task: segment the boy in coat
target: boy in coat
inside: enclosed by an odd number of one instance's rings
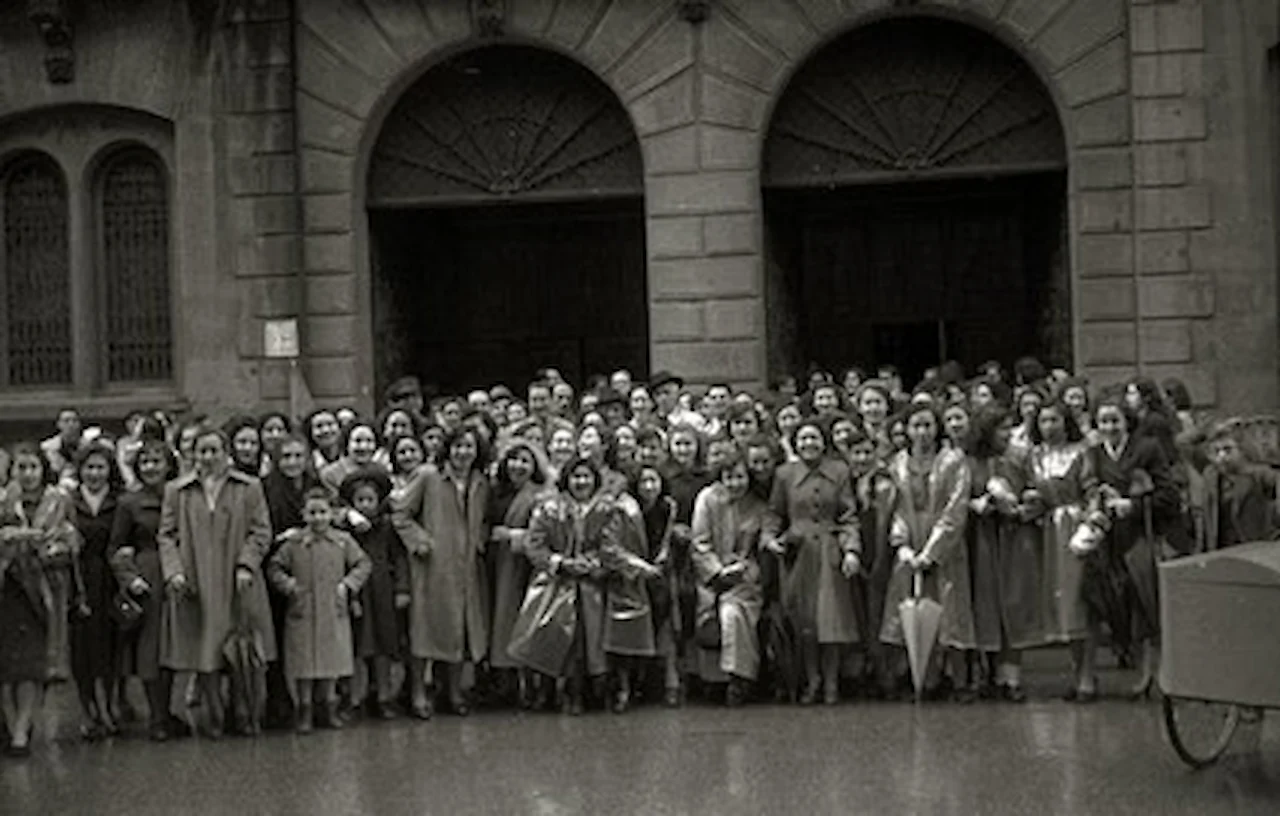
[[[1260,540],[1274,540],[1280,532],[1280,511],[1277,506],[1277,480],[1274,472],[1248,462],[1241,445],[1236,424],[1222,423],[1211,432],[1208,442],[1211,463],[1204,472],[1206,492],[1206,521],[1204,529],[1204,550],[1211,551]]]
[[[354,666],[350,604],[370,575],[372,562],[351,536],[332,527],[333,509],[328,491],[318,486],[307,491],[302,514],[306,528],[299,536],[285,540],[268,565],[269,580],[290,600],[285,626],[285,675],[296,684],[297,732],[306,734],[312,730],[313,702],[324,706],[323,726],[341,728],[335,693],[336,679],[352,675]]]

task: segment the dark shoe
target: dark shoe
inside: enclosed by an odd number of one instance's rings
[[[344,728],[345,722],[340,712],[340,705],[335,702],[329,702],[321,710],[321,715],[318,719],[317,725],[321,727],[334,730],[338,730]]]
[[[1149,676],[1130,689],[1128,696],[1130,700],[1136,701],[1147,700],[1152,697],[1153,683],[1152,678]]]
[[[807,686],[803,693],[800,695],[799,704],[803,706],[809,706],[815,704],[820,690],[819,684],[814,683]]]
[[[1005,701],[1015,703],[1025,703],[1027,700],[1027,695],[1020,685],[1009,684],[1000,687],[1000,697]]]
[[[308,705],[299,705],[296,710],[295,717],[295,731],[299,734],[310,734],[313,730],[312,706]]]
[[[149,731],[149,737],[152,742],[166,742],[169,738],[169,734],[167,729],[163,723],[157,723],[150,726]]]
[[[31,756],[31,747],[29,742],[21,746],[10,743],[7,747],[5,751],[6,756],[13,758],[26,758]]]
[[[217,741],[223,738],[223,731],[222,726],[210,725],[199,728],[199,737],[213,741]]]
[[[1076,703],[1081,704],[1089,704],[1097,702],[1099,697],[1097,689],[1094,689],[1078,691],[1075,700]]]
[[[377,715],[384,720],[394,720],[397,716],[393,703],[386,701],[378,704]]]
[[[834,706],[840,702],[840,694],[838,685],[830,685],[824,688],[823,697],[823,704],[829,706]]]
[[[747,690],[745,681],[735,677],[730,679],[725,697],[725,704],[727,707],[734,708],[742,706],[745,702]]]
[[[100,741],[107,735],[101,723],[95,721],[81,726],[80,733],[80,737],[83,742],[94,743]]]
[[[165,729],[170,738],[188,738],[192,736],[192,729],[188,722],[171,714],[165,726]]]
[[[461,717],[467,717],[471,712],[471,707],[465,698],[451,701],[451,708],[454,714]]]
[[[669,708],[679,708],[682,703],[682,696],[680,687],[667,688],[664,693],[664,705]]]
[[[434,710],[433,702],[429,699],[421,704],[412,704],[410,707],[410,712],[413,717],[422,721],[428,721],[433,718]]]

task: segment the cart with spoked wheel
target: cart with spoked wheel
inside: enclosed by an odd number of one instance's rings
[[[1163,696],[1163,722],[1172,747],[1183,761],[1196,769],[1210,766],[1225,753],[1241,721],[1260,718],[1266,708],[1280,708],[1280,542],[1259,542],[1163,562],[1159,567],[1162,653],[1159,681]]]

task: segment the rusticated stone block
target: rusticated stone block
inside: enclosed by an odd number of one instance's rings
[[[1076,147],[1083,147],[1128,144],[1130,137],[1130,100],[1123,94],[1082,105],[1074,109],[1068,119],[1068,126]]]
[[[1205,103],[1202,99],[1182,98],[1169,99],[1156,98],[1152,99],[1139,99],[1134,102],[1135,136],[1138,142],[1183,140],[1204,138],[1207,133],[1207,125]]]
[[[322,315],[341,314],[354,315],[358,307],[358,299],[356,289],[356,276],[350,273],[332,274],[320,274],[308,273],[306,277],[306,313],[313,315]]]
[[[352,237],[350,233],[305,235],[304,240],[304,264],[307,271],[347,271],[352,267],[353,261]]]
[[[326,100],[357,117],[367,117],[384,89],[353,66],[336,55],[308,28],[300,26],[297,37],[298,61],[297,71],[299,87],[317,98]]]
[[[804,56],[813,45],[816,35],[792,4],[761,3],[756,0],[720,0],[732,8],[735,14],[746,23],[755,34],[794,59]]]
[[[705,304],[706,337],[711,340],[732,339],[751,339],[761,336],[763,321],[763,302],[759,297],[733,300],[711,300]]]
[[[710,258],[699,258],[650,262],[650,286],[654,300],[721,297],[732,298],[759,294],[759,258],[755,256],[725,256]]]
[[[704,338],[704,305],[700,302],[673,301],[652,303],[650,307],[650,327],[653,343],[679,341],[700,340]]]
[[[297,315],[299,310],[298,283],[295,276],[286,275],[261,278],[249,281],[248,300],[254,311],[255,316],[265,318],[277,318]]]
[[[759,249],[757,225],[758,217],[753,214],[730,214],[728,215],[708,215],[703,220],[704,247],[707,255],[736,254],[753,253]]]
[[[298,126],[305,142],[311,146],[327,148],[337,152],[354,153],[364,125],[363,121],[335,107],[333,102],[323,101],[308,94],[300,94],[297,107]]]
[[[352,205],[350,193],[336,193],[334,194],[319,194],[306,196],[304,202],[305,227],[308,232],[347,232],[352,228]]]
[[[1137,179],[1140,186],[1180,186],[1188,180],[1188,156],[1186,143],[1170,143],[1168,144],[1140,144],[1135,146]]]
[[[303,361],[304,371],[310,391],[316,398],[328,398],[336,400],[352,401],[356,400],[359,384],[356,359],[352,356],[313,358]]]
[[[647,185],[650,213],[654,215],[738,212],[752,212],[758,209],[759,192],[757,174],[745,171],[739,172],[726,171],[722,172],[705,172],[701,174],[650,178]]]
[[[272,196],[252,199],[254,230],[261,235],[295,233],[297,229],[297,200],[292,196]]]
[[[263,359],[258,362],[260,395],[263,400],[279,400],[287,402],[290,395],[290,386],[291,374],[289,360]]]
[[[1128,49],[1123,39],[1117,39],[1093,51],[1089,55],[1064,69],[1057,77],[1059,89],[1067,105],[1074,106],[1123,92],[1128,88]]]
[[[295,268],[294,252],[295,236],[288,235],[264,236],[242,235],[237,238],[235,254],[235,269],[238,277],[254,277],[266,275],[279,275],[288,273]]]
[[[700,167],[705,170],[754,169],[759,162],[761,137],[759,131],[718,127],[711,125],[703,125],[701,129]]]
[[[1133,321],[1089,323],[1082,325],[1079,331],[1079,339],[1082,363],[1087,366],[1126,365],[1135,363],[1137,359],[1137,335]]]
[[[1138,268],[1141,274],[1155,275],[1186,272],[1189,268],[1188,243],[1188,233],[1181,231],[1139,233],[1136,239],[1137,247]]]
[[[1190,321],[1184,320],[1157,320],[1142,322],[1140,333],[1141,340],[1140,345],[1141,358],[1144,363],[1182,363],[1191,361],[1193,348]]]
[[[303,330],[304,354],[310,356],[328,357],[354,354],[356,324],[355,317],[351,315],[326,315],[322,316],[307,316]]]
[[[652,349],[652,368],[665,369],[679,373],[690,381],[704,383],[723,380],[757,382],[761,379],[762,340],[743,340],[739,341],[655,343]]]
[[[1200,50],[1204,48],[1204,20],[1202,3],[1198,0],[1184,1],[1176,3],[1166,3],[1155,6],[1155,25],[1157,46],[1162,51]]]
[[[1113,38],[1124,33],[1127,21],[1124,4],[1115,0],[1073,0],[1063,13],[1055,16],[1037,39],[1038,48],[1050,65],[1056,68],[1080,58]]]
[[[354,170],[354,161],[352,157],[322,151],[303,149],[302,154],[302,183],[304,193],[339,193],[348,191],[352,186]]]
[[[698,216],[648,218],[648,245],[650,258],[678,258],[702,255],[702,218]]]
[[[1117,191],[1082,191],[1077,198],[1079,209],[1079,224],[1082,232],[1123,232],[1131,229],[1133,224],[1133,197],[1127,189]]]
[[[1139,310],[1143,317],[1210,317],[1214,310],[1214,294],[1212,281],[1187,275],[1143,279],[1139,283]]]
[[[1135,316],[1135,300],[1132,284],[1128,281],[1117,279],[1099,279],[1097,280],[1082,280],[1079,284],[1079,319],[1084,322],[1128,320]]]
[[[1088,234],[1079,236],[1077,246],[1077,266],[1080,277],[1128,277],[1132,275],[1134,254],[1133,237],[1128,232],[1114,234]]]
[[[1142,230],[1186,229],[1208,227],[1212,225],[1209,189],[1205,186],[1184,186],[1186,187],[1141,189],[1136,192],[1137,225]]]
[[[1074,179],[1078,189],[1085,190],[1114,189],[1122,189],[1130,187],[1133,181],[1133,168],[1129,150],[1125,148],[1108,148],[1077,151]]]
[[[292,109],[293,89],[293,72],[288,66],[268,66],[261,68],[245,68],[237,70],[235,80],[229,84],[227,104],[228,111],[232,113],[251,113],[273,111],[287,111]]]
[[[277,194],[282,195],[292,194],[295,183],[295,158],[290,155],[262,155],[258,156],[236,156],[229,158],[229,187],[232,194],[240,196]]]
[[[646,174],[653,175],[693,172],[698,169],[698,149],[697,128],[694,124],[646,136],[640,139],[644,156]]]
[[[775,56],[746,37],[738,28],[736,23],[723,14],[713,14],[703,28],[703,61],[719,72],[759,88],[770,88],[782,69]]]
[[[611,63],[617,56],[632,49],[639,37],[652,29],[661,17],[668,14],[674,18],[674,9],[667,4],[649,2],[645,0],[613,0],[579,51],[582,58],[590,64],[602,67]]]

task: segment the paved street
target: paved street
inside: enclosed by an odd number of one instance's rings
[[[0,813],[13,814],[279,813],[284,814],[416,813],[645,814],[683,813],[1160,814],[1274,814],[1280,806],[1280,716],[1241,730],[1227,759],[1214,769],[1194,774],[1183,767],[1163,740],[1157,705],[1107,700],[1093,706],[1074,706],[1049,699],[1057,679],[1042,673],[1032,678],[1036,699],[1025,707],[991,704],[968,706],[861,703],[826,710],[757,705],[734,712],[696,704],[678,712],[648,707],[621,718],[599,712],[580,719],[488,711],[465,720],[441,715],[431,723],[364,723],[340,733],[321,732],[306,738],[277,733],[258,740],[190,741],[157,746],[137,737],[97,746],[78,745],[62,703],[54,707],[62,735],[27,761],[0,760]],[[1130,678],[1112,671],[1103,676],[1104,689],[1119,690]]]

